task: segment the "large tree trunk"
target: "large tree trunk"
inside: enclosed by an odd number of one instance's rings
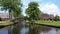
[[[9,19],[12,19],[11,10],[10,8],[9,11]]]

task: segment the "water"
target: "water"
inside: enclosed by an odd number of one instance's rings
[[[10,31],[11,33],[12,34],[12,32],[14,32],[14,34],[16,33],[18,33],[18,34],[60,34],[60,28],[47,27],[47,26],[35,25],[35,26],[30,27],[28,26],[28,27],[25,27],[25,25],[21,27],[21,24],[20,27],[17,27],[18,25],[15,25],[15,27],[11,28],[12,31]],[[0,34],[8,34],[9,32],[10,27],[4,27],[4,28],[0,29]],[[17,28],[19,28],[17,29]],[[16,28],[17,27],[17,28]]]
[[[1,29],[0,30],[0,34],[8,34],[8,28],[3,28]]]
[[[20,32],[22,33],[20,34],[26,34],[28,32],[28,28],[22,28]]]
[[[47,32],[41,32],[41,34],[57,34],[56,31],[56,29],[53,29]]]

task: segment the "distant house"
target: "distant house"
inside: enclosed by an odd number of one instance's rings
[[[41,13],[40,16],[41,16],[41,20],[53,20],[54,18],[54,16],[49,14],[43,13]]]
[[[0,16],[1,20],[5,20],[9,19],[9,13],[0,13]]]
[[[9,14],[7,13],[0,13],[0,18],[9,18]]]

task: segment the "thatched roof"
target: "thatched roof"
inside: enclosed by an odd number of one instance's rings
[[[44,13],[40,14],[43,20],[44,19],[53,19],[54,17],[54,16],[50,14],[49,14]]]
[[[9,18],[9,13],[0,13],[0,18]]]

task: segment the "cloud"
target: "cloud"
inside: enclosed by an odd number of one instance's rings
[[[23,12],[22,11],[23,15],[27,15],[25,13],[26,8],[27,8],[29,3],[32,2],[38,2],[38,3],[42,1],[43,0],[21,0],[23,4],[23,8],[22,6]]]
[[[25,15],[25,10],[28,6],[28,3],[35,1],[38,2],[40,6],[40,10],[45,13],[56,15],[59,15],[60,17],[60,10],[58,6],[56,4],[48,2],[46,3],[39,3],[41,2],[44,0],[22,0],[23,5],[22,10],[23,8],[23,12],[22,12],[25,16],[26,14]]]
[[[38,2],[38,3],[44,0],[21,0],[23,4],[23,5],[28,6],[28,3],[33,2]]]
[[[5,10],[1,10],[1,6],[0,9],[0,13],[7,13],[9,12]]]
[[[56,15],[59,15],[60,17],[60,10],[56,4],[52,3],[47,3],[43,5],[40,7],[40,10],[45,13]]]
[[[26,16],[25,11],[25,10],[28,6],[28,3],[31,1],[27,0],[22,0],[23,5],[22,10],[23,12],[21,13],[25,16]]]

